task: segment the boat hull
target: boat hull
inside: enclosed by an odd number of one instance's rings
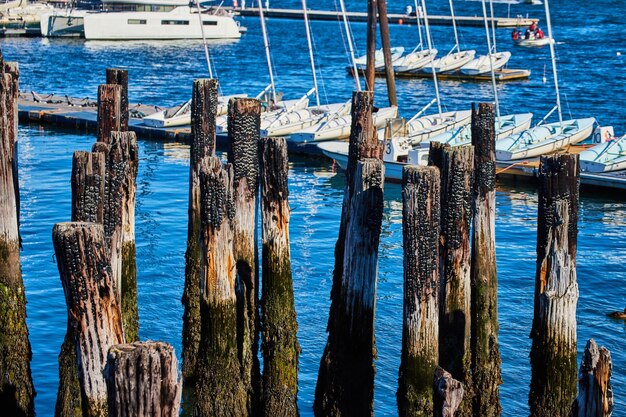
[[[424,72],[431,73],[434,71],[433,70],[437,73],[451,72],[457,70],[467,64],[472,60],[473,60],[476,52],[475,50],[467,50],[451,54],[433,61],[432,66],[425,66],[423,69]]]
[[[599,144],[580,153],[579,159],[582,172],[592,172],[596,173],[626,170],[626,137],[621,137],[617,143],[611,141]]]
[[[487,74],[491,72],[492,66],[490,62],[489,55],[485,55],[471,61],[460,69],[460,73],[467,75],[476,75]],[[511,52],[503,52],[499,53],[493,54],[493,70],[495,71],[500,69],[507,64],[511,56]]]

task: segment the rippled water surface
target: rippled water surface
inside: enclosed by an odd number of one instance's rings
[[[22,262],[28,302],[28,322],[33,350],[32,368],[37,394],[36,405],[39,416],[53,415],[57,384],[57,355],[65,333],[66,307],[53,255],[51,232],[54,223],[69,220],[71,155],[74,151],[90,149],[94,136],[45,130],[33,126],[20,128],[20,180],[22,195]],[[97,85],[104,82],[104,68],[119,65],[130,70],[130,101],[163,105],[184,101],[190,93],[192,79],[206,76],[201,45],[197,42],[88,42],[77,40],[4,39],[0,42],[5,58],[21,62],[21,87],[26,90],[95,97]],[[140,328],[140,338],[164,340],[181,350],[182,307],[180,301],[183,289],[187,218],[188,147],[141,140],[137,206],[137,245]],[[301,347],[299,401],[302,415],[310,415],[319,361],[325,342],[334,244],[337,233],[344,182],[343,174],[334,175],[329,160],[291,157],[290,184],[292,261]],[[551,1],[565,114],[577,117],[594,116],[623,134],[626,130],[623,114],[626,100],[620,92],[624,85],[624,58],[616,54],[624,46],[620,17],[626,13],[624,2],[598,0],[591,9],[583,1]],[[584,194],[581,202],[578,265],[579,286],[578,323],[579,353],[590,336],[612,351],[617,416],[625,416],[626,396],[626,325],[605,317],[605,312],[626,308],[626,251],[623,244],[626,227],[626,205],[620,196]],[[533,187],[518,185],[501,185],[497,197],[497,228],[500,334],[504,383],[500,391],[505,416],[527,415],[527,396],[530,373],[529,359],[535,256],[537,196]],[[395,395],[400,354],[402,311],[402,252],[400,187],[387,184],[385,211],[380,249],[376,328],[378,355],[376,381],[376,414],[396,414]],[[243,92],[253,95],[268,82],[257,18],[241,20],[250,30],[240,41],[210,45],[224,94]],[[540,118],[553,106],[552,83],[542,84],[544,65],[549,64],[548,49],[526,50],[510,46],[508,30],[498,30],[499,48],[513,51],[511,66],[533,69],[531,80],[499,86],[503,113],[532,111]],[[270,20],[269,25],[278,88],[290,96],[303,94],[311,87],[302,21]],[[338,22],[313,22],[313,31],[324,84],[323,96],[330,101],[348,100],[353,84],[342,69],[347,63]],[[448,109],[467,108],[471,101],[490,100],[492,94],[488,84],[441,83],[442,96]],[[433,86],[430,80],[397,81],[402,114],[409,117],[433,98]],[[393,26],[392,43],[411,48],[418,38],[415,27]],[[463,44],[484,53],[484,32],[479,28],[460,28]],[[435,46],[444,51],[453,46],[452,28],[434,27]],[[480,14],[480,2],[457,1],[457,14]],[[542,7],[513,5],[510,13],[543,17]],[[364,50],[365,24],[352,25],[360,50]],[[378,104],[385,104],[384,80],[377,81]],[[310,8],[334,8],[333,2],[309,1]],[[446,1],[430,5],[433,13],[446,13]],[[292,0],[270,4],[277,7],[298,7],[298,2]],[[508,5],[496,4],[496,14],[507,15]],[[404,3],[388,5],[391,11],[404,10]],[[360,2],[349,1],[348,8],[358,10]]]

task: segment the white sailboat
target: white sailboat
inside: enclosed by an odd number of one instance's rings
[[[405,49],[404,47],[394,47],[390,48],[392,64],[395,65],[400,60]],[[375,52],[375,65],[374,63],[375,70],[380,70],[384,69],[384,54],[383,49],[380,49]],[[364,55],[354,60],[358,70],[362,71],[366,69],[367,55]]]
[[[162,128],[182,126],[191,124],[191,100],[190,100],[180,105],[169,108],[144,117],[142,120],[145,125],[152,127]],[[224,115],[227,111],[230,98],[243,98],[248,96],[245,94],[235,94],[237,95],[219,96],[218,100],[216,116]]]
[[[398,73],[413,73],[420,70],[434,60],[438,52],[436,49],[423,49],[423,40],[420,20],[422,14],[421,9],[418,5],[416,0],[414,0],[416,9],[416,17],[419,39],[419,43],[414,50],[394,62],[394,71]]]
[[[622,170],[626,170],[626,135],[619,138],[615,138],[605,143],[601,143],[586,150],[579,154],[580,165],[583,172],[592,172],[596,173]]]
[[[569,145],[577,143],[585,139],[591,135],[595,122],[594,118],[577,119],[564,121],[562,115],[558,82],[558,76],[555,57],[554,45],[550,43],[550,48],[556,99],[556,105],[537,126],[505,138],[496,143],[496,158],[503,161],[535,157],[548,153],[557,151]],[[549,1],[545,0],[544,4],[549,38],[552,38],[552,32],[549,5]],[[543,122],[556,110],[558,114],[559,122],[543,125]]]

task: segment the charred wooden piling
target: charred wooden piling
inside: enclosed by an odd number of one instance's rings
[[[179,417],[181,392],[181,385],[178,375],[178,368],[176,355],[172,346],[162,342],[136,342],[132,344],[115,345],[109,350],[105,372],[108,396],[109,417]]]
[[[263,291],[261,303],[263,322],[262,353],[264,358],[262,415],[267,417],[298,416],[297,396],[298,390],[298,360],[300,348],[296,335],[298,329],[296,318],[290,254],[289,232],[290,210],[288,199],[288,168],[287,145],[284,138],[268,138],[262,143],[261,172],[263,243],[262,258],[263,280]]]
[[[195,388],[195,371],[201,332],[200,302],[201,296],[200,271],[200,229],[200,169],[203,158],[214,155],[215,149],[215,121],[217,109],[218,91],[218,80],[206,79],[194,80],[193,86],[191,110],[192,130],[190,152],[188,227],[187,247],[185,257],[185,282],[182,300],[184,307],[182,339],[182,371],[184,394],[184,410],[193,409],[193,392]]]
[[[97,132],[97,142],[110,143],[110,135],[112,131],[121,131],[121,102],[122,86],[113,84],[106,84],[98,86]]]
[[[250,408],[257,408],[260,391],[260,368],[258,358],[259,332],[259,285],[257,239],[257,193],[259,185],[259,147],[261,106],[258,99],[236,98],[229,101],[228,116],[228,160],[232,165],[234,174],[233,187],[234,208],[237,214],[233,221],[234,235],[234,255],[236,263],[237,279],[238,329],[242,334],[239,347],[244,380],[249,389]]]
[[[434,408],[435,406],[434,415],[436,417],[454,417],[457,410],[462,402],[464,393],[463,384],[452,378],[452,375],[440,367],[437,367],[434,374]]]
[[[430,160],[429,164],[439,167],[441,180],[441,215],[439,249],[440,292],[439,297],[439,365],[452,374],[453,378],[461,382],[465,388],[465,399],[458,411],[458,416],[471,416],[471,403],[472,393],[470,369],[471,365],[470,334],[471,325],[470,292],[470,227],[472,215],[472,192],[474,148],[470,146],[456,147],[431,143]]]
[[[20,264],[19,206],[19,197],[16,144],[17,140],[17,93],[18,73],[16,64],[4,62],[0,53],[0,197],[0,262],[0,401],[2,413],[18,416],[34,416],[34,400],[35,393],[32,381],[30,362],[32,356],[26,323],[26,299]],[[7,67],[14,70],[6,71]]]
[[[495,118],[493,105],[480,103],[477,111],[473,106],[472,113],[472,142],[475,148],[474,163],[473,214],[471,265],[471,358],[473,406],[473,415],[488,417],[499,417],[502,412],[499,395],[499,387],[502,383],[501,372],[501,362],[498,339],[498,314],[497,305],[498,289],[495,240],[496,176],[495,143]]]
[[[540,167],[537,248],[537,261],[533,323],[531,331],[532,345],[530,357],[532,373],[529,400],[531,417],[566,417],[570,415],[572,405],[576,397],[577,369],[576,344],[576,306],[578,298],[578,288],[576,276],[576,260],[579,183],[579,164],[577,155],[564,154],[542,157]]]
[[[235,290],[236,272],[233,248],[234,232],[233,222],[235,216],[233,196],[233,172],[230,164],[223,168],[218,157],[206,157],[201,161],[200,180],[201,238],[200,246],[201,254],[201,338],[196,367],[195,416],[246,416],[250,414],[249,405],[249,388],[245,383],[239,357],[237,323],[237,302]]]
[[[124,343],[124,336],[120,309],[115,292],[109,256],[106,246],[103,228],[100,224],[75,222],[55,224],[53,231],[53,240],[58,267],[65,294],[68,311],[68,320],[74,332],[78,361],[80,385],[83,399],[83,411],[85,416],[108,416],[106,383],[103,374],[107,352],[112,345]]]
[[[599,348],[594,339],[590,339],[587,343],[581,364],[579,374],[579,383],[578,396],[574,404],[572,415],[574,417],[610,417],[614,408],[614,404],[613,391],[611,383],[612,369],[612,364],[610,352],[604,347]]]
[[[120,131],[128,131],[129,118],[130,116],[129,111],[128,88],[128,71],[123,69],[111,68],[106,68],[106,83],[112,85],[118,85],[121,87],[120,94]]]
[[[403,171],[403,238],[404,260],[404,293],[402,350],[397,397],[399,416],[433,416],[433,390],[432,377],[438,364],[439,312],[438,298],[439,284],[438,252],[440,211],[440,185],[439,170],[435,167],[406,166]]]

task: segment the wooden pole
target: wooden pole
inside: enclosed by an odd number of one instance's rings
[[[132,344],[114,345],[109,349],[105,373],[108,395],[109,417],[178,417],[180,409],[181,389],[181,383],[178,376],[178,368],[176,355],[172,346],[162,342],[136,342]]]
[[[249,389],[249,397],[252,409],[257,407],[260,394],[260,367],[258,357],[259,333],[260,329],[259,316],[259,287],[257,237],[257,201],[256,197],[259,185],[259,147],[261,106],[259,100],[244,98],[230,100],[228,112],[228,133],[229,139],[228,160],[232,164],[234,175],[234,202],[237,215],[233,220],[234,234],[234,254],[236,262],[238,285],[237,284],[238,315],[243,321],[241,329],[243,337],[241,349],[241,358],[245,382]]]
[[[354,174],[356,170],[357,162],[367,158],[376,158],[381,159],[382,155],[382,146],[378,139],[372,116],[374,97],[374,93],[370,91],[355,92],[352,97],[351,118],[351,131],[349,141],[349,155],[348,164],[346,172],[346,180],[348,189],[352,188]],[[351,197],[351,190],[347,195]]]
[[[378,9],[377,4],[377,0],[368,0],[367,34],[366,61],[366,69],[365,74],[366,90],[374,92],[375,80],[375,63],[376,41],[376,35],[377,15]]]
[[[388,96],[390,106],[397,106],[398,104],[396,95],[395,78],[395,74],[392,61],[389,28],[387,12],[387,0],[377,0],[377,6],[379,18],[380,29],[384,58]]]
[[[435,167],[406,166],[403,171],[403,237],[404,259],[404,297],[402,350],[397,397],[399,416],[433,416],[433,390],[432,377],[438,362],[439,314],[438,298],[439,286],[438,244],[439,238],[440,206],[440,183],[439,170]]]
[[[128,131],[129,121],[129,111],[128,88],[128,70],[113,68],[106,68],[106,83],[108,84],[121,85],[120,108],[120,131]]]
[[[263,416],[269,417],[280,416],[298,416],[297,396],[298,390],[298,360],[300,348],[297,338],[297,326],[290,256],[289,231],[290,211],[288,199],[288,167],[287,144],[284,138],[267,138],[262,144],[261,172],[263,241],[263,294],[261,306],[263,318],[263,340],[262,351],[264,362],[263,385]]]
[[[587,342],[581,363],[579,378],[579,390],[577,399],[574,403],[572,417],[611,417],[614,407],[613,389],[611,384],[612,368],[612,362],[610,352],[604,347],[599,348],[594,339],[591,339]]]
[[[106,164],[104,154],[99,152],[95,153],[76,151],[73,156],[71,184],[72,188],[72,222],[84,222],[103,223],[104,209],[105,181]],[[70,416],[82,417],[82,405],[76,353],[76,336],[69,320],[66,333],[59,357],[59,384],[55,409],[55,416],[59,417]]]
[[[112,131],[121,131],[121,101],[122,87],[119,85],[106,84],[98,86],[98,100],[97,123],[97,142],[110,143],[110,135]]]
[[[201,296],[200,273],[200,169],[202,159],[208,156],[213,156],[215,151],[215,124],[218,96],[218,80],[206,79],[200,79],[193,82],[191,113],[191,136],[189,186],[188,231],[187,243],[184,292],[182,300],[184,307],[182,339],[182,351],[183,405],[184,411],[192,411],[194,406],[195,372],[201,333],[200,300]]]
[[[542,157],[540,162],[537,249],[537,269],[535,289],[535,309],[531,332],[532,346],[530,355],[532,372],[529,399],[531,417],[566,417],[570,415],[572,405],[576,397],[577,369],[576,344],[576,306],[578,298],[578,288],[576,276],[576,256],[579,178],[579,165],[577,155],[563,154]]]
[[[233,224],[234,212],[233,189],[233,172],[230,164],[223,168],[218,157],[207,157],[201,162],[200,183],[201,221],[201,326],[201,338],[196,366],[196,401],[194,415],[205,416],[250,416],[249,403],[249,391],[243,375],[239,354],[237,319],[237,302],[235,290],[236,273],[233,247],[234,231]]]
[[[13,156],[12,161],[14,188],[17,215],[18,229],[19,234],[20,208],[20,195],[19,186],[18,163],[18,123],[19,119],[18,108],[19,82],[19,66],[17,62],[4,62],[4,73],[11,76],[6,78],[6,98],[7,134],[13,139],[12,148],[12,152]],[[0,62],[2,62],[1,56]],[[20,244],[21,246],[21,237]]]
[[[434,392],[434,402],[435,406],[434,415],[436,417],[453,417],[462,402],[464,391],[463,384],[460,382],[452,378],[452,375],[439,366],[435,371]]]
[[[470,307],[470,227],[472,215],[471,205],[474,150],[472,146],[456,147],[431,143],[430,158],[440,168],[441,180],[441,212],[439,258],[440,277],[439,365],[451,373],[454,379],[459,380],[465,387],[465,400],[458,411],[459,416],[471,416],[471,403],[472,393],[470,368],[471,364],[470,335],[471,312]]]
[[[369,158],[358,162],[351,188],[351,196],[347,204],[344,250],[341,277],[338,288],[332,295],[331,308],[328,327],[328,339],[321,362],[315,396],[314,411],[317,416],[362,416],[373,415],[373,397],[375,368],[373,362],[375,350],[374,335],[374,322],[378,251],[382,219],[384,166],[381,160]]]
[[[103,226],[93,223],[57,223],[53,229],[53,241],[59,272],[63,286],[68,310],[68,320],[75,334],[81,390],[84,401],[83,408],[84,416],[108,416],[107,394],[103,371],[105,367],[106,354],[112,345],[124,343],[124,336],[121,317],[121,313],[115,292],[108,252],[106,248]]]
[[[16,138],[17,134],[15,112],[17,95],[12,91],[17,82],[15,74],[5,71],[5,65],[0,52],[0,197],[0,261],[0,403],[3,414],[19,416],[34,416],[34,404],[33,400],[35,395],[30,368],[31,350],[26,322],[26,301],[24,284],[22,279],[20,261],[20,243],[18,213],[19,192],[17,179]]]
[[[498,339],[498,307],[497,302],[498,292],[495,239],[496,177],[495,140],[495,121],[494,106],[490,104],[480,103],[478,109],[472,108],[472,141],[475,148],[474,163],[475,176],[473,198],[473,213],[471,276],[471,307],[472,313],[471,328],[472,332],[471,347],[474,414],[487,417],[499,417],[502,411],[500,403],[499,387],[502,383],[501,372],[501,362]]]

